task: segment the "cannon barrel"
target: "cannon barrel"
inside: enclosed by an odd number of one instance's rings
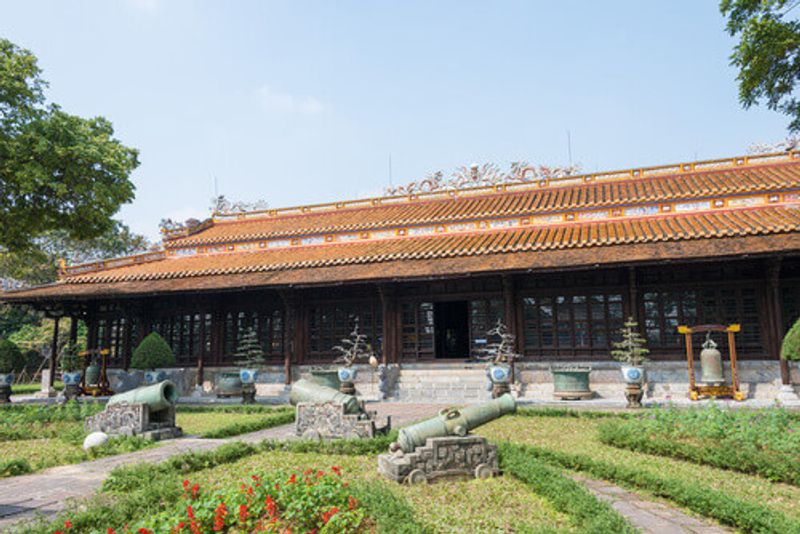
[[[154,384],[137,388],[123,393],[116,394],[109,398],[108,406],[125,402],[131,404],[148,404],[151,413],[163,410],[175,404],[178,399],[178,392],[175,384],[168,380]]]
[[[415,448],[424,445],[428,438],[441,437],[452,435],[464,436],[470,431],[484,424],[516,410],[516,402],[510,394],[505,394],[497,399],[459,409],[444,409],[436,416],[432,418],[402,429],[399,431],[398,443],[403,452],[413,452]]]
[[[290,396],[290,404],[296,405],[302,402],[319,404],[329,402],[340,403],[345,405],[345,413],[352,414],[356,414],[361,412],[361,407],[355,396],[342,393],[333,388],[327,387],[305,379],[300,379],[292,385]]]

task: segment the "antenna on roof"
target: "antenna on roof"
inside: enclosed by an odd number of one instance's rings
[[[572,166],[572,161],[571,140],[571,135],[570,130],[567,129],[566,133],[567,137],[568,158],[568,162],[569,166]]]

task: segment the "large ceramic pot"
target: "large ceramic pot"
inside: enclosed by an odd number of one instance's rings
[[[218,373],[215,378],[215,392],[218,397],[237,397],[242,395],[242,383],[238,372]]]
[[[553,375],[554,387],[554,397],[563,400],[577,400],[588,399],[593,396],[589,383],[589,376],[592,368],[588,366],[564,366],[550,368]]]
[[[9,403],[10,401],[11,389],[14,379],[14,375],[11,373],[0,373],[0,404]]]
[[[510,381],[511,373],[511,368],[509,365],[501,364],[493,364],[488,367],[488,372],[490,380],[495,384],[506,384]]]
[[[66,371],[62,373],[62,380],[65,386],[79,386],[81,382],[81,371]]]
[[[242,384],[249,385],[253,384],[256,382],[258,375],[258,370],[250,368],[244,368],[239,370],[239,377]]]
[[[645,375],[644,367],[640,366],[626,365],[621,365],[621,373],[626,384],[631,385],[640,385],[644,383]]]
[[[14,374],[12,373],[0,373],[0,387],[7,386],[9,387],[13,385],[14,379]]]
[[[357,370],[351,367],[340,367],[337,372],[338,380],[341,382],[354,382],[357,375]]]
[[[144,380],[145,384],[150,385],[164,381],[167,377],[167,373],[162,370],[153,370],[149,371],[145,371],[144,376]]]
[[[318,369],[314,369],[310,371],[312,380],[318,384],[339,390],[340,382],[338,372],[334,370]]]

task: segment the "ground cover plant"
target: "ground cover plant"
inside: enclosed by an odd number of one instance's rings
[[[667,499],[675,505],[732,526],[744,532],[797,532],[800,524],[800,488],[786,484],[773,482],[760,477],[672,458],[621,449],[604,444],[599,437],[598,427],[616,419],[626,421],[640,416],[636,415],[615,416],[580,413],[561,417],[550,412],[543,416],[527,413],[502,418],[480,428],[477,432],[492,439],[527,445],[529,454],[561,469],[582,471],[593,477],[606,479],[644,494]]]
[[[673,457],[707,465],[759,475],[768,479],[800,486],[800,422],[783,409],[775,409],[754,411],[728,410],[713,405],[706,409],[657,409],[628,420],[611,419],[599,426],[599,439],[604,443],[614,446],[647,453]]]
[[[86,435],[83,429],[83,419],[102,410],[103,406],[98,403],[80,403],[72,401],[60,406],[48,405],[9,405],[0,407],[0,446],[3,452],[0,462],[0,477],[17,476],[54,466],[81,462],[100,457],[135,451],[152,445],[152,442],[136,437],[116,437],[103,446],[84,451],[81,445]]]
[[[12,387],[12,395],[27,395],[35,393],[41,391],[41,384],[37,382],[38,383],[26,383],[14,384]],[[64,389],[64,384],[60,381],[54,381],[54,388],[56,391],[60,391]]]
[[[224,438],[274,427],[290,423],[294,420],[295,411],[292,407],[284,406],[272,407],[249,406],[211,407],[188,407],[178,406],[176,414],[176,424],[182,428],[184,433],[190,435],[198,435],[204,438]]]

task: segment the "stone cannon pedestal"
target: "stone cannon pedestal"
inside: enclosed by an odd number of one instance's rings
[[[428,438],[424,446],[420,446],[410,453],[404,453],[400,450],[378,456],[378,471],[388,478],[400,483],[416,484],[439,479],[466,477],[487,478],[498,475],[499,469],[496,446],[490,445],[484,437],[470,435],[466,436],[451,436]]]
[[[378,434],[388,432],[391,425],[390,418],[387,418],[387,424],[383,427],[375,427],[376,411],[367,411],[360,413],[346,413],[346,404],[334,402],[314,403],[301,402],[296,405],[296,412],[295,429],[296,435],[306,438],[317,439],[346,438],[370,438]]]
[[[103,432],[110,435],[114,434],[131,436],[136,435],[155,441],[174,438],[182,436],[182,429],[175,424],[175,405],[152,413],[148,404],[122,402],[107,406],[104,411],[85,419],[84,427],[86,432]]]

